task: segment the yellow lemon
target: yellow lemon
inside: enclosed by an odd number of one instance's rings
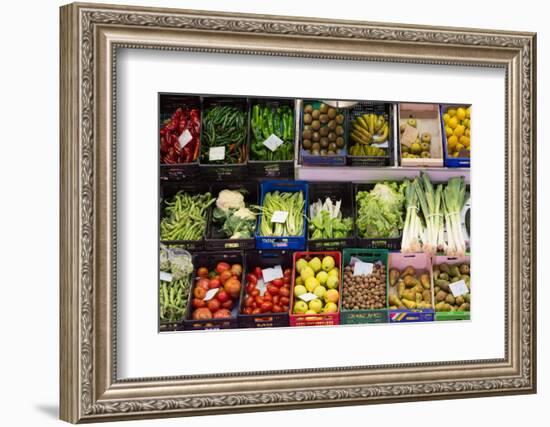
[[[445,128],[446,136],[449,137],[453,134],[453,130],[450,127],[446,126]]]
[[[446,112],[443,116],[444,123],[447,124],[449,120],[452,117],[448,114]]]
[[[449,137],[447,141],[450,151],[454,151],[458,143],[458,139],[457,137],[453,135],[454,136]]]
[[[456,150],[459,152],[460,150],[464,149],[464,145],[460,143],[459,142],[456,146]]]
[[[465,128],[463,125],[457,125],[455,129],[454,127],[454,131],[453,134],[459,138],[464,134]]]
[[[460,143],[466,147],[469,147],[470,145],[470,138],[466,136],[461,136],[459,140]]]
[[[466,110],[463,108],[461,107],[456,110],[456,116],[458,119],[459,120],[464,120],[466,117]]]
[[[451,108],[447,110],[447,115],[448,113],[451,117],[455,116],[457,111],[454,109]]]
[[[468,107],[466,110],[466,118],[470,119],[468,118],[470,118],[470,113],[471,107]]]
[[[455,117],[451,117],[451,118],[447,124],[451,129],[455,129],[457,127],[458,123],[458,119]]]
[[[465,132],[465,134],[464,135],[468,137],[470,137],[470,129],[466,129]]]
[[[467,128],[471,127],[470,126],[470,119],[464,119],[462,122],[463,125]]]
[[[458,157],[459,154],[458,151],[455,152],[451,155],[454,157]]]

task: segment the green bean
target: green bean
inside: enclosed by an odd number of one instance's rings
[[[215,200],[210,193],[192,195],[179,191],[172,199],[164,201],[165,209],[165,217],[161,219],[160,228],[160,237],[162,241],[179,240],[200,240],[203,236],[206,230],[206,223],[208,208]]]

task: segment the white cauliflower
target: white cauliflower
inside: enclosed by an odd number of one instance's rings
[[[245,208],[245,203],[243,194],[241,192],[224,189],[220,192],[216,201],[216,206],[225,212],[230,209],[237,209]]]

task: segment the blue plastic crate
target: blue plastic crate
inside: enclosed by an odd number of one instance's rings
[[[443,144],[444,160],[444,164],[446,167],[457,168],[470,168],[470,158],[458,157],[448,157],[447,146],[447,139],[445,129],[445,125],[443,119],[443,115],[448,108],[453,108],[464,107],[469,104],[440,104],[440,112],[442,135]]]
[[[307,220],[304,218],[304,229],[302,235],[298,236],[283,236],[277,237],[260,235],[260,229],[261,219],[259,219],[257,225],[255,238],[256,242],[256,249],[280,249],[305,250],[306,246],[307,224]],[[306,181],[287,181],[281,180],[279,181],[263,181],[260,185],[260,204],[262,207],[264,198],[267,193],[275,191],[286,192],[295,192],[302,191],[305,203],[304,210],[304,215],[306,215],[308,208],[308,187]]]

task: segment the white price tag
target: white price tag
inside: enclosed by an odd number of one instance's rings
[[[262,276],[264,281],[266,282],[270,282],[276,279],[282,278],[284,277],[282,269],[283,268],[279,265],[272,268],[270,268],[262,269]]]
[[[271,220],[272,223],[285,223],[286,220],[288,216],[288,211],[281,211],[277,210],[273,212],[273,214]]]
[[[216,147],[210,147],[209,152],[209,159],[210,161],[223,160],[225,157],[225,146],[220,146]]]
[[[273,134],[272,134],[263,142],[263,146],[264,145],[273,152],[281,145],[282,145],[284,141],[280,139],[280,138]]]
[[[376,143],[370,144],[373,146],[381,148],[387,148],[388,146],[388,141],[385,141],[380,143]]]
[[[193,138],[191,134],[188,129],[185,129],[179,137],[178,140],[180,149],[183,149]]]
[[[204,301],[208,301],[212,299],[216,295],[220,288],[214,288],[207,291],[205,297],[204,296]]]
[[[365,262],[359,260],[354,263],[353,274],[355,276],[368,275],[372,273],[373,268],[373,264]]]
[[[167,272],[161,271],[160,274],[160,281],[170,282],[173,280],[172,275],[172,274]]]
[[[316,295],[310,292],[309,292],[301,295],[299,295],[299,298],[306,302],[310,302],[310,301],[318,298]]]
[[[455,298],[462,295],[469,293],[469,290],[464,280],[462,280],[449,284],[449,288],[450,288],[452,293]]]
[[[265,280],[259,279],[258,280],[256,284],[256,287],[259,291],[260,295],[264,295],[266,289],[266,285],[264,281]]]

